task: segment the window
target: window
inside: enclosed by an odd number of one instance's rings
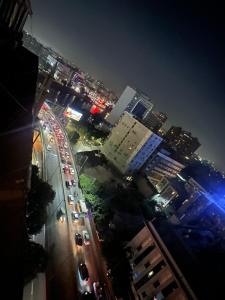
[[[160,286],[160,284],[159,280],[156,280],[153,284],[154,287],[156,288]]]
[[[137,251],[140,251],[142,249],[142,245],[140,245],[137,247]]]
[[[145,298],[147,297],[147,295],[145,291],[143,292],[142,293],[142,297]]]
[[[150,266],[150,262],[148,262],[144,264],[145,268],[148,268]]]
[[[153,244],[151,245],[144,250],[143,253],[142,253],[134,260],[134,264],[136,265],[141,262],[144,258],[145,257],[155,248],[155,245]]]
[[[142,277],[138,282],[134,284],[135,289],[137,290],[139,289],[158,273],[160,272],[162,268],[166,266],[165,262],[164,261],[163,259],[162,261],[157,264],[153,269]]]
[[[174,281],[172,282],[163,289],[162,288],[162,293],[164,297],[166,297],[170,294],[176,289],[178,288],[178,286],[176,282]]]

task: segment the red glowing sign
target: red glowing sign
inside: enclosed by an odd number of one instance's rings
[[[92,114],[96,114],[100,112],[100,110],[96,105],[92,105],[92,106],[90,110],[91,115]]]

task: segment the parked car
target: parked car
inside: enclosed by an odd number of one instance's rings
[[[69,194],[71,195],[68,195],[68,201],[69,205],[73,205],[74,203],[74,199],[73,195]]]
[[[86,231],[88,230],[83,230],[82,234],[83,236],[84,243],[85,245],[89,245],[90,243],[90,237],[88,232]]]
[[[51,145],[47,145],[47,149],[48,151],[52,150],[52,146]]]
[[[80,233],[75,233],[75,243],[80,246],[84,245],[83,244],[83,241],[82,237]]]
[[[89,276],[88,270],[86,264],[84,263],[80,263],[79,268],[79,272],[82,279],[83,280],[88,280]]]

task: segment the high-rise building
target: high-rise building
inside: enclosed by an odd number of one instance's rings
[[[119,121],[117,125],[113,128],[111,133],[104,145],[102,150],[104,154],[107,158],[122,174],[129,173],[133,173],[139,170],[152,153],[154,152],[161,142],[162,138],[155,134],[141,123],[129,113],[125,112]]]
[[[109,122],[111,125],[115,125],[119,120],[124,111],[126,111],[134,115],[135,116],[140,120],[141,120],[147,117],[147,116],[151,111],[153,107],[153,105],[150,100],[149,96],[145,95],[144,93],[127,86],[121,95],[112,111],[105,121]]]
[[[157,133],[159,130],[163,125],[166,121],[167,120],[167,116],[163,113],[161,112],[151,111],[145,116],[143,120],[143,124],[148,128],[154,132]]]
[[[168,145],[176,151],[180,156],[184,158],[186,157],[190,157],[200,146],[201,145],[196,137],[192,137],[191,133],[189,132],[184,131],[181,127],[176,127],[172,126],[168,131],[165,137],[165,139]]]
[[[155,229],[153,225],[149,221],[126,246],[127,253],[133,273],[132,291],[135,299],[151,299],[160,300],[164,299],[171,300],[190,300],[197,299],[190,286],[168,250]]]
[[[0,0],[0,63],[1,67],[0,72],[0,94],[1,104],[0,131],[0,178],[0,205],[1,237],[2,241],[0,249],[1,262],[1,292],[8,299],[22,299],[23,281],[24,272],[23,267],[26,232],[25,224],[26,206],[26,198],[30,183],[30,173],[32,150],[32,139],[35,114],[35,94],[38,69],[38,57],[26,49],[22,45],[22,29],[28,15],[32,13],[31,8],[30,1],[16,0]],[[9,282],[13,282],[13,288],[8,288]]]
[[[150,156],[145,165],[145,172],[148,176],[154,172],[165,176],[169,178],[174,177],[183,169],[185,168],[185,166],[172,157],[171,153],[164,149],[159,149],[161,150],[157,152]]]

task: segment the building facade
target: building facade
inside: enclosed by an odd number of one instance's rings
[[[132,288],[135,299],[139,300],[148,299],[160,300],[164,299],[171,300],[187,300],[196,299],[195,295],[167,249],[163,242],[160,238],[152,224],[148,222],[126,246],[127,256],[128,256],[133,273],[133,277]]]
[[[176,151],[182,157],[190,157],[200,146],[201,145],[196,137],[193,137],[190,132],[185,131],[180,127],[176,127],[172,126],[168,131],[165,137],[165,139],[168,145]]]
[[[152,111],[148,113],[143,120],[143,124],[148,128],[154,132],[157,133],[162,126],[163,126],[167,119],[167,117],[164,113],[155,111]]]
[[[119,120],[124,111],[126,111],[132,114],[138,118],[140,120],[144,119],[151,111],[153,107],[153,105],[151,102],[149,97],[142,92],[139,91],[128,86],[127,86],[121,95],[112,111],[106,119],[107,122],[114,126]]]
[[[25,222],[27,193],[30,185],[30,174],[32,150],[33,126],[35,119],[35,97],[38,68],[38,57],[26,49],[22,45],[22,32],[27,16],[32,13],[31,8],[30,1],[16,0],[0,0],[0,63],[1,67],[0,76],[0,98],[2,105],[0,123],[0,163],[1,167],[0,172],[0,205],[1,233],[2,242],[0,252],[2,261],[1,268],[3,276],[1,278],[1,293],[7,295],[7,299],[22,299],[24,280],[24,259],[26,243],[26,227]],[[9,282],[13,282],[13,288],[9,289],[8,286]]]
[[[165,149],[161,149],[159,152],[155,153],[151,156],[150,156],[145,165],[145,172],[148,176],[149,175],[154,171],[154,172],[165,176],[169,178],[174,177],[183,169],[185,168],[185,166],[176,160],[171,157],[169,152],[164,150]]]
[[[108,160],[123,174],[131,174],[139,170],[143,165],[150,155],[154,152],[163,139],[148,129],[130,114],[125,112],[120,120],[117,125],[113,128],[111,133],[104,145],[102,151]]]

